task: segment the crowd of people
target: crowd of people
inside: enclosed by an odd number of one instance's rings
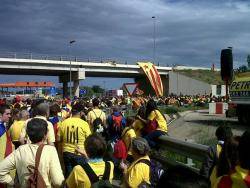
[[[17,96],[12,102],[1,99],[0,104],[0,188],[7,186],[31,187],[38,182],[42,182],[45,187],[111,187],[116,179],[122,180],[118,183],[118,187],[166,187],[207,187],[211,186],[222,187],[231,180],[232,185],[239,180],[232,180],[237,176],[242,178],[241,186],[249,187],[249,152],[242,153],[250,139],[248,131],[240,137],[234,137],[222,128],[215,133],[219,141],[216,147],[211,148],[211,154],[204,163],[199,175],[188,168],[180,166],[168,168],[150,158],[151,149],[158,150],[157,139],[163,135],[168,135],[167,121],[157,106],[162,104],[183,106],[184,105],[197,105],[221,99],[204,96],[170,96],[161,98],[140,97],[134,98],[114,98],[110,99],[88,98],[82,99],[78,98],[59,100],[33,100],[29,99],[23,100]],[[126,117],[119,107],[122,105],[130,105],[137,111],[136,115]],[[101,108],[108,107],[112,109],[109,113]],[[224,165],[231,159],[229,166]],[[177,180],[182,180],[178,184]]]

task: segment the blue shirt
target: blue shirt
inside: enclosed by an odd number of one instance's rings
[[[0,138],[6,131],[6,130],[5,126],[3,122],[0,122]]]

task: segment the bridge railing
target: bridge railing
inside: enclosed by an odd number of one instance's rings
[[[159,161],[165,166],[182,165],[188,166],[197,172],[199,171],[202,163],[205,160],[208,153],[208,146],[203,145],[189,142],[190,141],[184,141],[168,136],[161,136],[159,139],[160,151],[158,152],[153,152],[152,157],[158,161]]]
[[[47,54],[31,53],[25,53],[7,52],[0,52],[0,58],[8,58],[21,59],[25,59],[44,60],[52,60],[63,61],[82,62],[88,62],[103,63],[107,62],[114,63],[125,63],[126,65],[126,61],[123,61],[116,58],[97,58],[93,57],[89,58],[78,57],[70,55],[66,56],[67,55],[51,55]]]

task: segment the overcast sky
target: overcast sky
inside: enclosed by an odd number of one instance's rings
[[[76,40],[71,49],[71,54],[83,58],[91,58],[100,59],[110,58],[133,64],[138,60],[153,60],[154,23],[155,21],[155,37],[156,41],[155,56],[155,61],[163,66],[176,64],[192,66],[201,66],[210,67],[214,63],[218,68],[221,49],[229,46],[233,46],[234,60],[235,67],[246,63],[246,58],[250,51],[250,1],[236,0],[42,0],[38,1],[30,0],[1,0],[0,9],[0,53],[9,52],[42,54],[59,55],[65,55],[69,54],[69,40]],[[97,79],[83,81],[83,82],[90,85],[96,83],[103,84]],[[128,81],[124,79],[120,82]],[[155,15],[155,19],[151,18]]]

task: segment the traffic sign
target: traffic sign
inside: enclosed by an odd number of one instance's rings
[[[80,89],[79,94],[81,95],[85,95],[87,92],[87,90],[85,89]]]

